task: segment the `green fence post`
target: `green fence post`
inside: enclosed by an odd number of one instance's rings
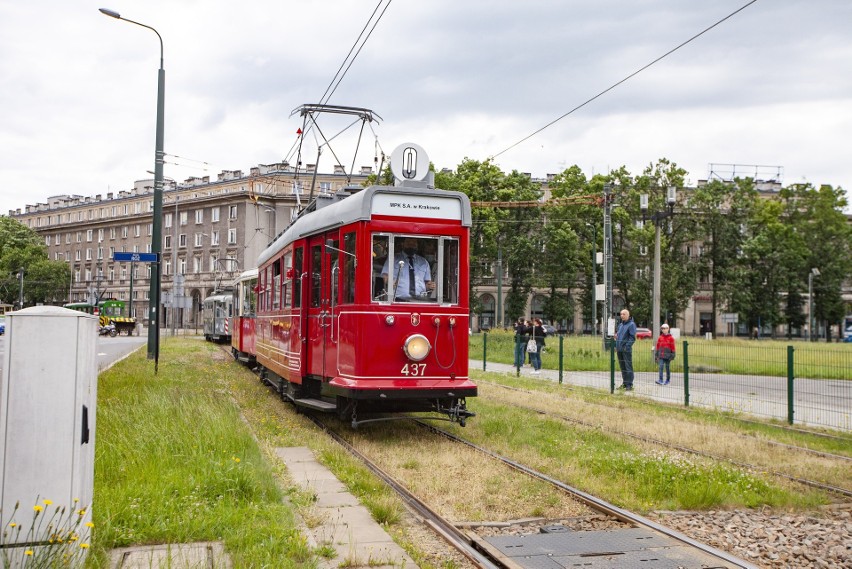
[[[683,375],[684,381],[684,405],[688,407],[689,405],[689,371],[688,348],[688,343],[685,339],[683,342],[683,361],[684,371]]]
[[[790,425],[793,425],[794,421],[794,347],[790,344],[787,348],[787,408],[788,406],[787,420]]]
[[[558,380],[559,384],[563,384],[563,346],[564,336],[560,335],[559,336],[559,378]]]
[[[611,339],[609,342],[610,358],[610,390],[611,394],[614,394],[615,388],[615,340]]]
[[[486,371],[487,351],[487,336],[488,336],[487,332],[483,332],[483,371]]]

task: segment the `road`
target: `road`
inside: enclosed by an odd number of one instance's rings
[[[113,338],[108,336],[99,336],[96,345],[98,365],[98,372],[102,371],[147,343],[147,337],[144,333],[139,336],[118,336]],[[3,334],[0,338],[0,373],[4,364],[7,336]]]

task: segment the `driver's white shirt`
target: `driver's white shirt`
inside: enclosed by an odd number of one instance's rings
[[[395,254],[394,263],[394,267],[392,276],[397,282],[395,299],[410,299],[409,288],[409,266],[410,262],[408,256],[405,252],[399,252]],[[413,256],[415,279],[415,290],[417,296],[424,295],[427,291],[425,282],[432,280],[431,273],[431,268],[427,260],[423,257],[415,253]],[[386,261],[382,270],[382,276],[388,276],[388,261]],[[403,261],[403,267],[399,267],[399,261]]]

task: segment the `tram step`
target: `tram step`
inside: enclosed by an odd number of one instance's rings
[[[338,408],[334,403],[312,398],[303,398],[299,399],[295,399],[294,402],[297,405],[302,406],[321,411],[334,411]]]

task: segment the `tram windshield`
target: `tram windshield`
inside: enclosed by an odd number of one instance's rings
[[[459,245],[457,238],[393,234],[374,234],[372,242],[373,270],[372,275],[372,297],[375,302],[406,302],[452,304],[458,303]]]

